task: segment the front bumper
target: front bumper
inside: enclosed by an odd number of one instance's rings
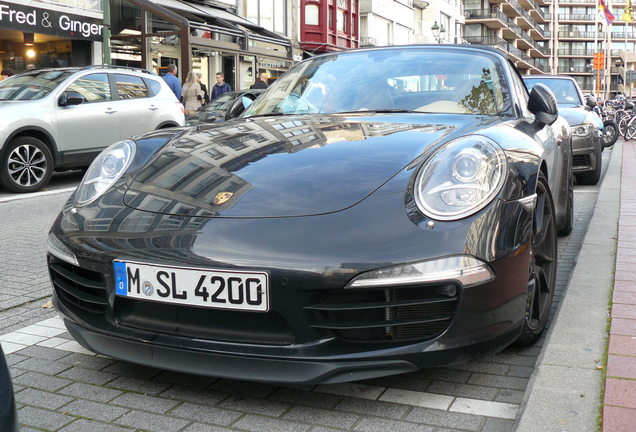
[[[573,173],[578,174],[594,171],[598,165],[599,161],[597,161],[598,154],[598,150],[601,146],[599,137],[594,133],[584,137],[574,136],[572,138],[572,149]]]
[[[179,371],[231,378],[293,383],[342,382],[407,372],[421,368],[467,362],[499,350],[518,338],[523,324],[527,285],[532,211],[520,201],[495,201],[477,215],[460,221],[438,222],[432,230],[423,218],[404,213],[402,192],[378,197],[373,196],[346,211],[317,217],[246,219],[189,218],[149,213],[121,206],[118,215],[101,220],[99,206],[72,209],[72,199],[51,230],[79,261],[77,267],[49,255],[49,267],[54,287],[54,303],[74,337],[89,350],[124,360]],[[268,272],[270,283],[270,311],[266,313],[242,312],[164,304],[115,296],[113,259],[214,268],[247,268]],[[343,289],[353,277],[368,270],[459,254],[471,255],[489,264],[496,278],[480,285],[447,290],[449,281],[413,286],[376,289]],[[451,296],[441,303],[434,300],[445,293]],[[399,306],[414,299],[418,305]],[[386,220],[396,221],[389,228]]]

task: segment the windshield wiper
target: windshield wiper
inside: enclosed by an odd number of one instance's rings
[[[359,110],[347,111],[335,112],[332,114],[344,114],[363,113],[361,114],[368,113],[420,113],[422,112],[412,110],[400,109],[373,109],[371,110]]]
[[[289,115],[294,115],[293,113],[289,113],[277,112],[275,113],[271,113],[257,114],[245,117],[246,119],[260,117],[271,117]]]

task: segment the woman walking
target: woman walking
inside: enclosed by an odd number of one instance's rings
[[[204,94],[201,88],[198,76],[194,71],[190,71],[187,76],[186,80],[183,87],[183,96],[186,114],[196,111],[200,108],[203,102],[204,98]]]

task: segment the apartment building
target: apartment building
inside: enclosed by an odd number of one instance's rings
[[[476,44],[491,45],[508,54],[522,74],[550,73],[552,69],[550,63],[551,52],[552,21],[551,0],[464,0],[465,25],[463,38],[469,43]]]
[[[555,18],[555,25],[556,31],[554,41],[557,51],[554,57],[554,63],[558,73],[570,75],[575,78],[584,92],[594,92],[596,74],[592,67],[593,53],[602,51],[606,53],[606,71],[603,71],[603,93],[608,94],[623,90],[623,83],[621,51],[634,52],[636,37],[636,31],[632,22],[628,27],[622,17],[626,1],[622,0],[608,1],[608,5],[616,19],[611,26],[607,26],[602,22],[596,30],[596,0],[558,0],[558,13]],[[604,73],[608,72],[607,78]]]

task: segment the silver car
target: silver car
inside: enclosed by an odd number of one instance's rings
[[[577,83],[572,77],[556,75],[530,75],[522,77],[530,90],[536,83],[541,83],[547,86],[554,93],[558,105],[559,115],[564,117],[568,122],[572,130],[572,150],[574,174],[579,184],[586,185],[596,185],[600,179],[601,173],[603,144],[601,138],[603,127],[603,123],[596,113],[589,111],[597,102],[588,104]]]
[[[162,78],[142,69],[110,66],[88,66],[81,68],[62,68],[28,71],[0,82],[0,185],[9,191],[18,192],[30,192],[43,188],[49,181],[53,170],[87,166],[104,148],[117,141],[146,131],[185,125],[183,107]]]

